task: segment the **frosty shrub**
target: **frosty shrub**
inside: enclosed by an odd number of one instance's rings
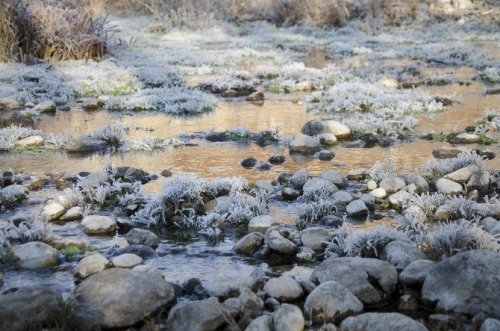
[[[480,74],[481,79],[485,82],[491,84],[495,84],[500,83],[500,67],[496,66],[498,67],[489,67],[483,70]]]
[[[122,145],[127,138],[128,134],[128,129],[129,128],[118,122],[111,122],[111,123],[101,127],[98,127],[93,133],[89,134],[89,137],[97,140],[101,140],[105,142],[109,145],[113,147],[117,148]]]
[[[8,0],[2,2],[0,6],[1,30],[0,59],[5,58],[26,62],[35,57],[54,61],[63,60],[101,58],[107,51],[107,38],[108,30],[106,17],[95,17],[82,6],[72,8],[68,7],[62,2],[53,0],[37,1],[14,1]]]
[[[18,185],[10,185],[0,189],[0,211],[12,208],[19,202],[26,199],[28,194],[28,190],[24,186]]]
[[[401,231],[382,225],[360,232],[354,232],[345,238],[345,254],[348,256],[371,257],[377,257],[385,246],[392,241],[396,241],[411,242],[407,234]]]
[[[378,182],[385,178],[390,177],[395,177],[398,175],[395,164],[391,161],[387,159],[384,159],[384,161],[377,161],[374,165],[369,171],[369,175],[374,181]]]
[[[327,242],[327,246],[326,251],[330,252],[336,256],[346,256],[346,239],[354,233],[354,229],[352,225],[346,222],[344,222],[342,226],[338,229],[337,233],[333,237],[331,242]]]
[[[427,161],[424,166],[424,172],[428,174],[434,178],[438,178],[467,166],[475,165],[481,169],[485,165],[485,160],[479,155],[474,151],[473,152],[467,153],[468,152],[461,153],[456,157],[442,160],[438,160],[434,159]]]
[[[10,220],[4,219],[0,219],[0,262],[3,257],[5,252],[10,248],[12,244],[16,244],[39,240],[46,241],[50,235],[50,231],[45,221],[41,217],[37,217],[21,222],[16,225]]]
[[[307,202],[315,201],[322,199],[333,199],[333,196],[338,190],[337,186],[329,181],[321,178],[315,178],[308,180],[305,184],[303,188],[303,193],[302,198]]]
[[[407,201],[406,206],[417,206],[423,213],[425,220],[433,220],[435,210],[439,207],[443,205],[449,199],[446,195],[439,193],[422,193],[421,195],[413,194],[411,198]]]
[[[302,223],[298,225],[304,226],[308,223],[317,222],[321,220],[325,216],[332,215],[338,211],[337,207],[333,198],[320,198],[320,199],[303,203],[297,204],[296,209],[298,210],[299,218]]]
[[[442,223],[434,227],[429,235],[425,244],[425,252],[435,260],[441,260],[467,250],[478,249],[492,249],[498,251],[500,247],[498,242],[498,238],[495,238],[474,224],[464,220],[460,221],[447,223]]]
[[[403,215],[400,215],[396,218],[398,229],[402,231],[413,241],[420,245],[425,242],[429,229],[425,219],[424,219],[422,214],[413,212],[407,212]]]
[[[446,204],[450,209],[450,213],[456,218],[461,218],[470,221],[474,221],[481,218],[483,216],[479,208],[478,203],[466,197],[462,196],[455,196],[448,198]]]

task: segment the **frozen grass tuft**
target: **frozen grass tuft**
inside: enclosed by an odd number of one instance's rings
[[[62,150],[67,139],[62,137],[59,137],[51,133],[47,133],[37,130],[16,125],[11,125],[11,126],[0,129],[0,151],[11,151],[38,150],[42,149],[47,150]],[[42,146],[25,146],[19,145],[19,141],[25,138],[32,137],[35,136],[40,136],[45,140]]]
[[[347,256],[373,257],[377,257],[385,246],[392,241],[398,241],[411,242],[407,234],[401,231],[387,227],[388,226],[381,225],[362,232],[355,232],[349,235],[345,240],[345,246],[344,250]]]
[[[384,87],[380,85],[357,80],[336,84],[326,91],[313,93],[307,100],[307,107],[308,111],[326,112],[342,118],[343,122],[353,127],[354,132],[359,134],[367,132],[371,132],[384,136],[391,136],[396,137],[414,129],[416,122],[414,115],[425,113],[429,114],[441,112],[445,109],[442,104],[424,92],[415,90],[396,90]]]
[[[467,166],[475,165],[481,169],[484,167],[485,161],[480,155],[473,151],[469,153],[461,153],[455,158],[440,160],[433,159],[426,162],[423,168],[424,172],[428,174],[434,178],[438,178]]]

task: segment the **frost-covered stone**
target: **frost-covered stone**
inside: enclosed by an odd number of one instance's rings
[[[359,168],[355,169],[351,169],[347,174],[347,178],[350,180],[363,180],[366,176],[368,174],[368,170],[364,168]]]
[[[260,215],[262,216],[257,216],[253,218],[249,221],[248,228],[248,232],[258,232],[263,233],[273,225],[273,220],[271,216],[269,215]]]
[[[395,268],[387,262],[376,259],[368,258],[353,258],[344,257],[340,258],[330,258],[319,265],[313,272],[310,279],[314,282],[323,283],[329,281],[336,281],[346,287],[365,304],[372,305],[380,304],[389,300],[396,289],[398,278],[398,274]],[[377,283],[372,284],[373,280]]]
[[[74,313],[75,318],[87,327],[95,329],[100,328],[122,328],[133,325],[161,309],[170,307],[175,301],[174,289],[171,285],[155,276],[142,272],[119,268],[112,268],[94,274],[87,278],[76,287],[74,294],[77,302]]]
[[[37,111],[38,111],[42,113],[52,113],[56,111],[56,106],[54,102],[52,101],[46,101],[41,103],[40,103],[33,108]]]
[[[371,193],[375,198],[379,199],[383,199],[387,197],[387,193],[385,189],[383,188],[376,188],[372,190]]]
[[[11,250],[12,257],[21,268],[32,269],[44,268],[53,266],[57,265],[58,259],[58,254],[57,250],[50,246],[42,242],[37,241],[33,242],[29,242],[24,244],[13,246]]]
[[[450,139],[450,143],[455,144],[469,144],[478,143],[481,137],[475,134],[466,133],[462,133]]]
[[[22,148],[30,147],[34,147],[38,146],[39,147],[44,145],[45,141],[45,139],[41,136],[37,136],[31,136],[17,141],[16,145]]]
[[[384,247],[379,258],[390,263],[398,270],[402,270],[412,263],[418,260],[423,260],[427,258],[425,254],[414,244],[400,241],[392,241]]]
[[[399,276],[399,279],[402,284],[406,286],[420,286],[424,283],[425,278],[431,269],[436,263],[436,262],[430,260],[424,259],[426,260],[418,260],[411,263],[403,270]]]
[[[388,200],[390,204],[393,208],[400,208],[405,202],[409,200],[412,196],[411,194],[405,191],[400,191],[390,195],[388,198]]]
[[[258,248],[262,246],[264,239],[264,235],[259,232],[253,232],[248,234],[242,238],[237,242],[233,248],[234,251],[240,254],[251,256]]]
[[[480,193],[485,194],[489,192],[491,185],[492,181],[492,177],[488,171],[477,171],[472,174],[472,175],[467,183],[466,187],[469,192],[475,190],[479,191]]]
[[[500,276],[500,253],[486,250],[473,250],[457,254],[444,260],[432,267],[425,279],[422,289],[422,301],[429,303],[436,304],[437,310],[462,314],[474,315],[481,312],[493,317],[500,318]]]
[[[293,138],[289,145],[290,152],[295,153],[309,154],[313,154],[320,150],[321,145],[319,139],[315,138],[299,133]]]
[[[318,154],[319,161],[320,160],[325,161],[329,161],[334,158],[335,154],[332,151],[328,150],[321,150]]]
[[[343,174],[342,174],[337,171],[332,169],[321,173],[319,176],[321,178],[329,181],[341,188],[346,186],[348,181],[347,177]]]
[[[360,199],[353,201],[346,206],[346,210],[348,215],[356,217],[363,216],[367,215],[369,211],[364,202]]]
[[[406,184],[405,181],[400,178],[396,177],[387,177],[383,179],[382,179],[380,183],[379,182],[379,187],[385,189],[387,193],[388,194],[392,194],[397,192],[407,185]]]
[[[306,123],[303,127],[301,131],[303,133],[310,136],[315,136],[320,134],[329,133],[333,134],[339,139],[346,139],[350,137],[352,133],[351,129],[347,126],[335,120],[313,120]]]
[[[441,178],[436,181],[436,187],[439,193],[441,193],[449,195],[458,195],[462,193],[463,189],[463,187],[459,184],[448,179],[442,178]]]
[[[339,191],[334,193],[333,198],[337,207],[342,208],[343,208],[353,201],[354,199],[353,195],[351,193],[341,190]]]
[[[152,232],[148,230],[136,228],[134,228],[127,233],[126,239],[129,244],[134,245],[145,245],[151,247],[157,247],[160,241],[157,235]]]
[[[325,146],[330,147],[337,145],[338,141],[336,137],[336,136],[331,133],[324,133],[319,135],[318,136],[319,140],[321,145]]]
[[[85,278],[91,275],[104,270],[108,268],[111,264],[108,259],[98,253],[87,256],[80,261],[76,267],[74,272],[75,276],[81,278]]]
[[[134,254],[128,253],[124,253],[126,254],[122,254],[115,257],[111,260],[114,266],[118,268],[123,268],[130,269],[134,267],[143,263],[143,259],[139,256]]]
[[[375,331],[399,331],[403,330],[408,331],[426,331],[428,330],[423,324],[412,319],[402,314],[396,313],[365,313],[354,317],[349,317],[342,322],[340,327],[340,331],[362,331],[366,330]]]
[[[491,318],[489,318],[485,320],[481,326],[480,331],[496,331],[500,330],[500,320]]]
[[[54,221],[59,219],[66,211],[66,209],[61,205],[57,203],[53,202],[52,202],[45,206],[42,212],[42,216],[44,216],[47,221]]]
[[[265,284],[264,289],[265,293],[269,296],[274,298],[282,302],[293,302],[299,300],[303,295],[303,290],[301,286],[295,279],[288,277],[280,277],[278,278],[272,278]]]
[[[421,194],[429,191],[429,186],[426,180],[422,176],[417,173],[413,173],[406,178],[406,182],[408,185],[413,184],[415,184],[416,188],[416,193]]]
[[[273,324],[274,330],[300,331],[302,331],[304,328],[305,321],[301,310],[296,306],[288,304],[282,304],[275,312],[273,316]]]
[[[83,211],[81,207],[77,206],[69,209],[58,219],[63,222],[67,222],[79,220],[83,218]]]
[[[476,166],[476,165],[472,165],[460,169],[446,175],[444,178],[462,184],[466,183],[470,179],[474,172],[475,172],[480,169]]]
[[[84,137],[80,139],[73,139],[68,142],[65,146],[66,152],[72,154],[87,153],[91,153],[101,151],[107,149],[108,145],[105,141],[93,139],[88,137]]]
[[[373,190],[377,188],[378,186],[377,182],[373,180],[371,180],[367,182],[367,187],[369,190]],[[385,188],[384,191],[385,193]]]
[[[303,245],[311,248],[316,251],[324,250],[325,246],[322,242],[327,242],[331,240],[331,236],[329,232],[325,229],[320,227],[311,227],[306,229],[301,232],[301,241]]]
[[[113,233],[116,229],[116,222],[112,218],[107,216],[94,215],[91,215],[84,217],[81,223],[84,229],[85,233],[92,235],[100,235]]]
[[[312,321],[313,324],[320,325],[328,322],[337,323],[346,317],[352,315],[362,312],[363,308],[363,303],[346,288],[336,281],[329,281],[323,283],[314,289],[307,297],[304,306],[304,310],[306,319]]]
[[[272,331],[272,324],[273,320],[272,316],[268,315],[263,315],[255,319],[246,327],[245,331]]]
[[[131,269],[134,271],[144,272],[159,278],[164,279],[164,277],[162,273],[156,268],[150,265],[141,264],[134,267]]]

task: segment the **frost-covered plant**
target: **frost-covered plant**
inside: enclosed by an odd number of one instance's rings
[[[447,223],[442,223],[433,228],[431,233],[428,236],[425,246],[425,250],[427,254],[437,260],[441,260],[467,250],[478,249],[490,249],[498,251],[500,247],[498,242],[498,238],[495,238],[473,223],[463,220],[460,221]]]
[[[354,232],[345,238],[345,252],[347,256],[372,257],[377,257],[385,246],[392,241],[396,241],[411,242],[411,241],[406,233],[383,225],[382,225],[360,232]]]
[[[338,211],[335,199],[331,198],[321,198],[316,200],[297,204],[296,209],[298,210],[299,218],[302,223],[307,223],[316,222],[320,220],[325,216],[332,215]]]
[[[19,140],[30,137],[35,136],[41,136],[44,140],[43,146],[41,146],[38,148],[57,150],[62,149],[65,144],[67,139],[59,137],[51,133],[45,133],[41,131],[30,128],[24,127],[17,125],[11,125],[11,126],[0,129],[0,151],[9,151],[13,150],[18,149],[28,148],[30,146],[22,146],[18,145]]]
[[[453,215],[458,218],[462,218],[469,221],[473,221],[482,216],[478,203],[473,200],[463,196],[452,196],[446,201],[446,205],[449,207],[451,215]]]
[[[346,239],[354,233],[354,229],[352,225],[351,225],[346,222],[344,222],[337,232],[333,237],[331,242],[327,242],[327,246],[325,251],[329,251],[337,256],[346,256]]]
[[[424,171],[433,177],[437,178],[455,171],[468,166],[474,165],[481,169],[484,167],[485,161],[483,158],[474,151],[467,153],[469,152],[460,153],[457,157],[441,160],[437,160],[433,159],[428,161],[424,164]]]
[[[226,131],[226,136],[227,136],[229,140],[233,141],[250,139],[252,135],[252,132],[248,128],[240,126],[229,129],[229,130]]]
[[[223,200],[218,201],[217,205],[212,212],[221,215],[223,222],[235,225],[246,224],[254,217],[262,215],[267,212],[267,203],[262,201],[258,196],[256,197],[245,193],[237,192],[233,192]]]
[[[78,183],[78,189],[80,190],[83,202],[99,208],[107,208],[116,206],[125,207],[133,204],[139,206],[139,207],[145,204],[146,199],[140,182],[126,182],[119,178],[115,178],[114,175],[110,175],[107,180],[91,183],[85,181],[83,183]]]
[[[327,180],[320,178],[314,178],[307,181],[303,187],[303,193],[302,197],[306,202],[310,202],[319,200],[324,199],[329,199],[333,200],[333,195],[339,190],[334,184]]]
[[[444,204],[448,199],[446,195],[439,193],[422,193],[421,195],[413,194],[411,198],[406,202],[406,206],[417,206],[423,213],[426,220],[432,220],[434,216],[434,213],[436,209]]]
[[[9,219],[0,219],[0,260],[2,257],[4,252],[11,247],[12,244],[17,243],[24,243],[24,242],[40,240],[45,241],[49,238],[50,231],[43,217],[39,217],[24,221],[23,221],[17,225]]]
[[[492,84],[500,83],[500,67],[496,66],[498,67],[489,67],[480,72],[480,76],[483,81],[487,83]]]
[[[400,215],[396,218],[398,229],[402,231],[407,234],[410,239],[418,244],[422,244],[426,239],[427,234],[429,230],[428,226],[425,221],[422,214],[417,212],[407,212],[403,214],[405,215]]]
[[[73,188],[68,188],[64,189],[63,194],[58,197],[58,203],[62,205],[65,209],[69,209],[73,207],[79,206],[81,203],[83,198],[81,192],[75,187]]]
[[[128,128],[122,124],[118,122],[112,122],[104,126],[99,127],[92,133],[88,135],[94,139],[101,140],[105,142],[109,145],[114,147],[118,147],[123,144],[127,137]]]
[[[162,87],[156,88],[144,89],[130,95],[114,97],[109,98],[105,105],[106,109],[117,111],[128,110],[134,111],[147,110],[154,110],[176,115],[197,114],[210,111],[214,109],[217,100],[212,96],[200,91],[183,87]]]
[[[232,177],[230,178],[217,178],[207,183],[206,191],[211,198],[216,198],[222,196],[228,195],[232,192],[241,192],[245,191],[249,189],[249,184],[244,178],[240,177]]]
[[[0,211],[7,209],[13,208],[17,203],[27,198],[28,190],[23,186],[13,184],[15,185],[10,185],[0,189]]]
[[[384,161],[377,161],[374,165],[369,171],[369,175],[374,181],[378,182],[385,178],[397,176],[397,172],[395,164],[391,161],[387,159],[384,159]]]

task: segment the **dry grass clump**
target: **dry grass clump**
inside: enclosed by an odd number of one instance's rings
[[[1,27],[0,34],[0,59],[6,60],[8,59],[29,62],[35,58],[39,58],[53,61],[87,59],[100,58],[107,52],[107,36],[109,31],[106,25],[107,21],[106,16],[94,17],[90,11],[83,7],[70,7],[57,0],[3,0],[0,4]]]

